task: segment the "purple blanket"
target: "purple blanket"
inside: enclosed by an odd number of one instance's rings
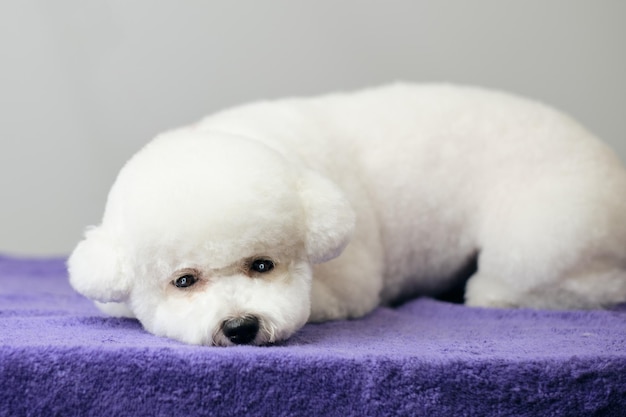
[[[340,416],[475,416],[504,415],[527,416],[580,415],[625,416],[626,412],[626,310],[575,312],[478,309],[426,299],[418,299],[397,308],[380,308],[363,319],[306,326],[289,341],[278,346],[218,348],[190,346],[147,334],[135,320],[107,318],[69,287],[63,260],[22,260],[0,257],[0,416],[193,416],[197,415]]]

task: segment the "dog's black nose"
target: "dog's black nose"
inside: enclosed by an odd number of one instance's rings
[[[246,316],[229,319],[222,323],[222,333],[234,344],[249,344],[254,340],[259,330],[259,319],[254,316]]]

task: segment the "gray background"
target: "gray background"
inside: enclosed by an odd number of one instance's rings
[[[309,94],[374,85],[396,80],[457,82],[504,89],[547,102],[571,114],[613,146],[626,160],[626,2],[618,0],[446,1],[165,1],[0,1],[0,252],[27,255],[67,254],[79,238],[85,225],[99,223],[107,191],[124,162],[157,132],[190,122],[218,109],[254,99]]]

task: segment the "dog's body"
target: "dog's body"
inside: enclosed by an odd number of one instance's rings
[[[121,172],[110,194],[102,225],[89,232],[69,260],[70,278],[76,289],[99,302],[104,311],[133,313],[149,331],[191,343],[227,345],[234,343],[264,343],[287,338],[306,322],[362,316],[377,306],[418,294],[436,295],[448,289],[476,256],[479,268],[466,285],[466,303],[477,306],[551,308],[598,308],[626,301],[626,173],[615,154],[569,118],[543,105],[497,92],[442,85],[397,85],[355,93],[258,103],[218,113],[193,126],[162,135],[135,156]]]

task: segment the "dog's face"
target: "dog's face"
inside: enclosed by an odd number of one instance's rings
[[[285,339],[307,322],[310,311],[311,265],[338,256],[347,243],[354,225],[354,214],[340,190],[329,181],[287,159],[279,153],[255,141],[222,134],[181,130],[166,134],[149,144],[124,167],[110,192],[102,224],[88,231],[68,261],[71,284],[81,293],[99,302],[125,302],[148,331],[188,343],[209,345],[262,344]]]

